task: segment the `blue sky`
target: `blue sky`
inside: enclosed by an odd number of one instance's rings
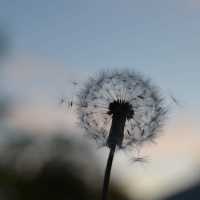
[[[149,76],[162,88],[173,93],[182,102],[192,108],[199,107],[199,103],[200,95],[199,90],[200,60],[199,56],[200,48],[200,40],[199,36],[200,32],[200,3],[196,0],[118,0],[64,0],[53,1],[51,0],[23,0],[19,1],[1,0],[0,13],[0,20],[3,28],[7,29],[12,37],[12,56],[28,57],[32,57],[32,60],[46,60],[50,63],[55,63],[56,68],[56,62],[61,63],[66,71],[72,69],[80,73],[87,71],[89,73],[104,68],[126,67],[135,69],[144,73]]]

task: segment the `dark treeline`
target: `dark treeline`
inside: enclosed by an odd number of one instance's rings
[[[34,199],[42,200],[44,199],[49,200],[56,200],[54,199],[64,200],[68,199],[73,200],[87,200],[91,199],[94,200],[99,199],[101,190],[101,176],[97,164],[98,162],[93,154],[87,146],[73,139],[62,136],[57,136],[44,139],[45,138],[31,137],[26,135],[22,136],[18,136],[7,139],[7,142],[2,145],[0,153],[0,200],[36,200]],[[110,200],[130,200],[118,185],[113,183],[110,192]]]

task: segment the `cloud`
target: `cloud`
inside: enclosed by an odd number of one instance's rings
[[[62,105],[54,104],[56,105],[48,104],[42,104],[36,103],[38,104],[30,104],[26,105],[22,104],[20,105],[16,105],[13,109],[9,114],[7,120],[9,123],[10,127],[21,130],[29,130],[27,131],[32,132],[35,134],[40,133],[40,131],[45,132],[48,134],[54,133],[59,131],[62,132],[67,132],[72,134],[76,133],[77,134],[81,132],[79,127],[77,124],[76,115],[71,110],[66,107]]]
[[[44,98],[53,97],[63,94],[69,95],[69,93],[72,89],[72,81],[77,81],[81,82],[87,75],[86,71],[77,70],[72,66],[68,67],[61,63],[50,61],[45,60],[37,57],[23,56],[14,58],[7,62],[1,72],[0,86],[0,90],[5,93],[10,95],[11,97],[16,98],[22,100],[24,99],[28,101],[32,101]]]

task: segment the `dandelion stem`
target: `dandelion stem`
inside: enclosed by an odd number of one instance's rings
[[[108,156],[107,164],[105,172],[104,180],[103,185],[102,196],[102,200],[107,200],[108,191],[110,178],[111,169],[114,155],[115,151],[116,145],[113,145],[110,149],[109,158]]]

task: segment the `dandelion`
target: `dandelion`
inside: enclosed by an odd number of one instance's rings
[[[133,71],[123,70],[122,71],[104,72],[93,78],[90,78],[78,95],[78,113],[80,124],[86,131],[87,134],[96,141],[98,145],[108,147],[110,150],[105,173],[102,195],[102,200],[106,200],[108,191],[111,167],[116,147],[122,149],[130,147],[135,148],[141,146],[144,142],[153,141],[162,127],[166,112],[163,99],[160,95],[157,88],[147,79],[146,79],[141,75]]]

